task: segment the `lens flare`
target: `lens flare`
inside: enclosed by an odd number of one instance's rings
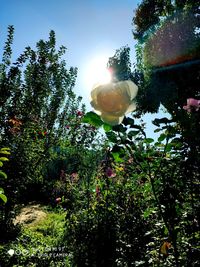
[[[166,67],[186,62],[195,60],[200,59],[200,39],[197,31],[196,30],[196,19],[194,15],[190,13],[177,12],[177,13],[163,21],[158,25],[154,31],[149,34],[144,46],[144,62],[153,67]]]

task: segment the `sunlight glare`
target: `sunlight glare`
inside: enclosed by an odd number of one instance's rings
[[[88,90],[92,90],[90,89],[96,84],[105,84],[110,82],[111,80],[111,74],[109,70],[107,68],[108,57],[104,56],[99,56],[91,60],[86,70],[85,76],[86,84],[88,88]]]

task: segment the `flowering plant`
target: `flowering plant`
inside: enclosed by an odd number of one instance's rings
[[[198,111],[200,107],[200,100],[199,100],[192,98],[188,98],[187,101],[187,105],[182,107],[184,108],[182,109],[189,111],[187,112],[191,112],[193,108],[195,111]]]
[[[110,83],[102,85],[96,85],[93,89],[91,93],[91,97],[92,99],[91,104],[94,108],[96,112],[100,115],[103,121],[111,125],[116,125],[121,123],[123,119],[126,114],[135,110],[136,106],[134,99],[136,96],[138,91],[138,87],[132,81],[128,80],[126,81],[122,81],[115,83]]]

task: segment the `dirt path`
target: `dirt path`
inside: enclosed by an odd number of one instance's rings
[[[22,208],[20,212],[16,217],[14,220],[14,224],[16,225],[17,223],[31,226],[32,225],[37,224],[37,223],[45,218],[47,214],[46,213],[43,209],[41,205],[39,204],[31,204]]]

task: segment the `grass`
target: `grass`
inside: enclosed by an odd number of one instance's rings
[[[68,267],[70,266],[68,254],[66,253],[66,249],[63,242],[63,238],[65,229],[65,212],[62,210],[53,210],[48,208],[43,209],[46,213],[46,217],[35,223],[28,225],[23,226],[20,234],[16,240],[9,243],[3,246],[0,246],[0,259],[3,260],[2,266],[11,266],[15,267],[32,266],[32,267],[47,266],[53,267],[54,266],[64,266]]]

